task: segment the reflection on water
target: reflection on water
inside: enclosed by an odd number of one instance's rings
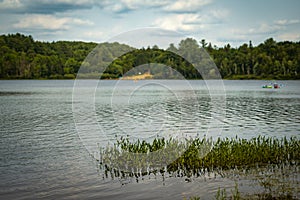
[[[152,87],[152,90],[138,90],[132,95],[129,90],[123,89],[132,87],[138,83],[125,82],[117,95],[115,92],[113,98],[110,94],[110,88],[102,87],[96,95],[96,111],[100,125],[105,129],[105,135],[112,136],[116,135],[121,136],[129,135],[133,137],[137,136],[144,139],[157,135],[165,136],[179,132],[184,135],[205,134],[207,130],[211,125],[212,115],[212,109],[218,101],[212,102],[209,92],[203,83],[196,82],[190,82],[194,90],[182,90],[180,83],[177,83],[178,89],[176,93],[166,90],[161,87]],[[268,90],[260,88],[260,81],[241,82],[240,87],[236,86],[235,81],[225,81],[226,91],[226,105],[225,109],[226,113],[218,125],[222,130],[221,137],[235,137],[238,133],[239,137],[250,138],[259,135],[264,135],[280,137],[284,135],[288,137],[298,135],[300,130],[299,126],[300,116],[300,103],[299,105],[300,92],[297,86],[298,82],[291,82],[292,84],[277,90],[272,89]]]
[[[17,95],[29,95],[34,93],[31,92],[22,92],[8,91],[3,91],[5,92],[0,91],[0,96],[4,96]]]
[[[255,97],[256,93],[254,93],[252,98],[246,97],[227,97],[226,121],[226,125],[224,127],[225,131],[231,131],[235,129],[239,129],[239,131],[245,135],[250,134],[260,134],[272,136],[287,135],[296,135],[300,133],[299,124],[300,118],[298,114],[300,109],[299,104],[299,99],[284,97],[286,98],[267,97],[261,96]]]
[[[80,141],[77,134],[73,119],[72,106],[72,97],[73,81],[0,81],[0,132],[1,136],[0,147],[0,195],[2,199],[46,198],[70,198],[127,199],[178,199],[195,194],[199,194],[203,197],[213,194],[219,187],[234,186],[234,181],[221,178],[213,179],[207,178],[206,182],[199,180],[187,183],[181,179],[166,179],[164,187],[160,178],[146,179],[138,184],[133,183],[122,186],[118,180],[112,181],[102,180],[102,174],[97,172],[98,168],[97,163],[90,157]],[[177,90],[157,86],[145,87],[131,94],[136,83],[130,81],[124,82],[117,88],[115,95],[111,99],[111,94],[115,81],[105,81],[98,88],[95,96],[97,120],[102,129],[102,133],[92,133],[98,138],[104,136],[113,141],[116,135],[129,135],[140,138],[146,138],[150,139],[158,134],[164,136],[175,133],[188,135],[198,134],[203,135],[210,125],[210,121],[213,117],[211,111],[214,106],[203,81],[190,81],[192,90],[182,86],[182,81],[173,81],[171,86]],[[222,136],[236,136],[250,138],[259,134],[278,137],[287,136],[294,136],[299,137],[300,129],[300,96],[299,81],[282,81],[283,87],[277,90],[261,88],[265,81],[225,81],[226,95],[226,117],[217,119],[223,127]],[[77,101],[73,104],[85,106],[83,101]],[[142,80],[136,84],[143,84]]]

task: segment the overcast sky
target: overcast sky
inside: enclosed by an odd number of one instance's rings
[[[268,38],[272,37],[277,41],[287,40],[294,41],[300,41],[300,0],[97,0],[11,0],[0,0],[0,33],[3,34],[19,32],[28,35],[32,35],[34,39],[45,41],[70,40],[77,40],[99,42],[105,42],[114,36],[124,32],[140,28],[151,27],[156,27],[179,32],[187,36],[193,37],[198,40],[205,39],[214,45],[222,46],[228,43],[234,46],[238,46],[251,40],[255,46],[262,42]]]

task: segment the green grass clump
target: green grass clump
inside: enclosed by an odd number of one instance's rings
[[[285,137],[281,139],[261,136],[248,140],[244,139],[232,138],[231,139],[227,138],[223,139],[219,138],[213,145],[212,149],[203,158],[199,153],[202,147],[198,143],[199,139],[195,139],[186,152],[174,162],[169,165],[168,166],[169,171],[173,171],[179,167],[195,171],[198,169],[206,169],[210,171],[217,169],[233,169],[237,167],[241,167],[245,168],[249,167],[262,166],[268,164],[279,164],[286,162],[293,164],[298,163],[300,158],[300,141],[293,137],[289,139]]]
[[[113,147],[107,147],[101,151],[101,166],[104,166],[106,171],[115,172],[114,176],[122,176],[127,175],[136,177],[152,173],[174,173],[180,176],[200,176],[206,172],[239,168],[249,168],[263,166],[270,164],[278,164],[287,163],[298,166],[300,157],[300,142],[296,137],[288,138],[275,138],[260,136],[248,140],[239,138],[219,138],[215,141],[205,138],[186,139],[185,141],[181,141],[174,139],[157,138],[152,142],[140,141],[132,142],[127,138],[120,138]]]

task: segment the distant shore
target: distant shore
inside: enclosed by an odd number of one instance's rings
[[[148,73],[143,73],[145,74],[141,74],[129,76],[124,76],[119,79],[123,80],[140,80],[149,79],[153,79],[154,76],[152,74]]]
[[[283,80],[300,80],[300,77],[298,78],[285,77],[285,76],[279,78],[277,77],[262,77],[244,76],[236,76],[232,77],[226,77],[221,79],[226,80]],[[117,78],[101,78],[101,80],[151,80],[149,79],[156,80],[165,80],[162,78],[155,78],[155,76],[151,75],[147,76],[143,75],[135,75],[133,76],[129,76]],[[37,78],[39,79],[33,78],[0,78],[0,80],[73,80],[77,79],[76,77],[72,78],[67,78],[61,77],[63,78]],[[81,79],[86,79],[95,80],[99,80],[99,77],[91,76],[93,77],[85,76],[83,77],[78,78]],[[202,79],[186,79],[189,80],[204,80]],[[175,79],[168,79],[171,80],[177,80]]]
[[[81,73],[77,75],[75,74],[67,74],[63,76],[52,76],[48,78],[39,78],[35,79],[29,78],[20,78],[16,77],[6,78],[0,78],[0,80],[65,80],[86,79],[92,79],[99,80],[99,78],[103,80],[142,80],[149,79],[170,80],[174,80],[178,79],[175,77],[171,77],[167,76],[166,78],[159,76],[155,74],[151,74],[150,72],[146,72],[142,74],[141,73],[133,75],[126,75],[119,77],[114,76],[110,74],[104,73],[103,74],[97,73],[84,73],[86,74]],[[300,80],[300,75],[295,77],[294,75],[293,77],[286,75],[269,76],[267,75],[262,76],[248,75],[232,75],[230,76],[222,77],[223,80]],[[202,79],[196,79],[198,78],[193,79],[185,78],[188,80],[204,80]]]

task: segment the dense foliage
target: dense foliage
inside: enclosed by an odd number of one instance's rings
[[[242,78],[265,78],[288,79],[299,79],[300,65],[300,42],[288,42],[290,41],[278,42],[275,41],[271,38],[264,41],[264,43],[260,44],[256,47],[253,47],[250,40],[249,44],[244,44],[237,48],[231,48],[229,44],[220,49],[212,48],[211,49],[211,45],[205,47],[213,58],[221,73],[223,78],[233,78],[237,79]]]
[[[69,41],[47,42],[34,41],[31,36],[27,36],[17,33],[18,34],[0,35],[0,79],[9,79],[24,78],[29,79],[52,78],[56,79],[61,78],[75,78],[76,75],[81,65],[85,65],[83,73],[94,75],[85,77],[99,78],[100,74],[97,68],[110,65],[102,74],[102,78],[118,78],[122,76],[127,72],[135,67],[143,64],[156,63],[160,63],[174,68],[186,78],[190,79],[201,78],[201,76],[193,66],[177,54],[182,55],[187,59],[199,57],[199,53],[200,49],[205,49],[209,54],[218,68],[223,78],[236,79],[300,79],[300,42],[276,42],[271,38],[255,47],[250,42],[237,48],[232,48],[229,44],[219,48],[206,43],[204,39],[199,42],[190,38],[181,41],[177,46],[171,43],[167,50],[162,50],[155,46],[137,50],[129,46],[117,43],[103,43],[98,46],[98,60],[96,64],[83,62],[86,57],[98,44],[92,43]],[[151,71],[155,78],[165,78],[164,71],[158,70]],[[205,60],[195,61],[201,62],[204,67],[207,61]],[[121,52],[128,52],[124,56]]]
[[[73,42],[64,41],[54,42],[46,42],[34,41],[31,36],[25,36],[17,33],[15,34],[5,36],[5,35],[0,36],[0,78],[25,78],[29,79],[52,78],[75,78],[74,74],[77,72],[82,62],[90,51],[97,45],[95,43]]]

